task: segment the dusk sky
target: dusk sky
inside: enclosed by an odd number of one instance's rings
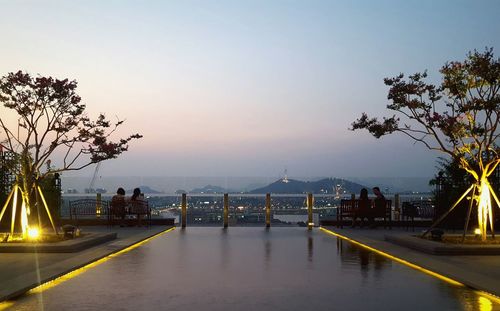
[[[145,1],[0,1],[0,27],[2,31],[0,55],[0,75],[19,70],[78,81],[78,91],[92,117],[103,111],[111,119],[117,117],[127,120],[119,132],[123,136],[138,132],[145,137],[131,144],[129,151],[119,158],[102,163],[101,175],[174,176],[280,176],[286,166],[290,176],[360,176],[407,176],[424,177],[433,175],[439,154],[431,152],[399,135],[391,135],[378,140],[365,132],[348,132],[349,125],[363,112],[376,116],[388,115],[387,89],[382,78],[428,69],[431,80],[440,81],[438,70],[448,60],[464,60],[468,51],[493,46],[496,56],[500,56],[500,1]]]

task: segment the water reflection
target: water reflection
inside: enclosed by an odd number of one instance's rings
[[[308,238],[308,244],[307,242],[308,249],[307,247],[308,253],[308,261],[311,262],[312,262],[313,258],[313,239],[310,235]]]
[[[372,276],[376,279],[381,280],[385,279],[383,270],[391,270],[395,267],[392,265],[401,265],[382,256],[348,242],[338,237],[335,237],[336,241],[337,254],[339,255],[343,268],[349,271],[354,271],[357,267],[361,273],[362,278],[366,280]],[[460,303],[461,310],[474,311],[483,311],[500,310],[500,306],[490,299],[478,292],[466,287],[456,286],[452,286],[444,282],[437,282],[435,288],[440,296],[445,297],[455,297]],[[416,298],[427,299],[429,300],[433,298],[421,294],[417,291],[414,292]],[[394,284],[398,286],[403,284]]]
[[[230,261],[230,250],[228,232],[229,228],[218,229],[218,228],[215,230],[220,230],[221,234],[220,235],[220,249],[221,255],[220,266],[221,270],[225,271],[226,270],[228,266],[228,262]],[[219,251],[216,247],[215,249],[211,251]]]
[[[393,263],[392,261],[384,257],[374,253],[366,249],[361,248],[340,238],[337,237],[337,253],[339,254],[341,261],[348,269],[354,266],[359,266],[362,271],[367,271],[374,270],[379,276],[379,272],[383,269],[391,267]]]
[[[265,257],[266,268],[267,268],[269,263],[271,260],[271,241],[266,239],[264,243],[264,248],[265,250],[264,255],[265,253],[264,259]]]
[[[276,228],[270,229],[233,227],[226,230],[219,228],[190,227],[185,230],[176,230],[108,261],[40,294],[24,297],[15,303],[13,310],[66,310],[69,305],[71,310],[164,310],[169,309],[192,310],[219,310],[229,308],[240,310],[358,310],[364,309],[381,310],[482,310],[496,310],[499,306],[465,287],[456,287],[430,276],[402,265],[318,231],[308,232],[301,228]]]

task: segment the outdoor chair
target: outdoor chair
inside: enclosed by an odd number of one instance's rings
[[[410,202],[403,202],[402,205],[402,218],[406,225],[406,229],[408,230],[409,229],[410,221],[412,226],[413,232],[415,227],[414,222],[414,218],[419,216],[418,215],[418,211],[417,206],[416,206]]]

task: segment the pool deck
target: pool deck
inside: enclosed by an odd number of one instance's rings
[[[85,265],[107,256],[169,229],[172,226],[153,226],[149,228],[137,228],[133,227],[119,228],[100,227],[83,227],[86,232],[117,232],[117,239],[102,244],[77,253],[0,253],[0,274],[2,278],[0,285],[0,302],[19,296],[41,283],[49,281]],[[353,240],[431,271],[447,277],[478,290],[500,297],[500,255],[478,256],[453,256],[433,255],[424,253],[391,243],[385,240],[386,234],[403,236],[413,234],[415,232],[398,229],[389,230],[381,229],[356,229],[347,228],[341,229],[327,226],[323,228],[339,234],[346,238]]]
[[[453,256],[445,255],[432,255],[394,244],[385,240],[386,235],[406,236],[417,233],[421,231],[416,228],[414,232],[401,229],[388,230],[379,228],[374,229],[345,228],[341,229],[334,227],[326,226],[323,228],[329,230],[343,236],[388,254],[439,274],[459,282],[475,289],[483,291],[498,297],[500,297],[500,255],[484,255],[480,256],[464,255],[457,255]]]
[[[122,228],[118,227],[109,228],[104,226],[98,227],[82,227],[83,232],[98,232],[102,233],[111,232],[117,232],[117,238],[108,242],[98,245],[76,253],[0,253],[0,274],[2,277],[0,284],[0,302],[19,296],[42,283],[49,281],[83,266],[133,245],[150,237],[156,235],[169,229],[172,226],[152,226],[149,228],[126,227]]]

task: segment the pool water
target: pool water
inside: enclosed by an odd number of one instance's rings
[[[212,227],[189,227],[184,230],[178,229],[162,235],[139,247],[115,257],[71,279],[37,294],[26,295],[17,300],[11,308],[17,310],[496,310],[500,306],[467,288],[453,285],[385,258],[315,229],[311,233],[303,228],[279,228],[231,227],[226,230]]]

